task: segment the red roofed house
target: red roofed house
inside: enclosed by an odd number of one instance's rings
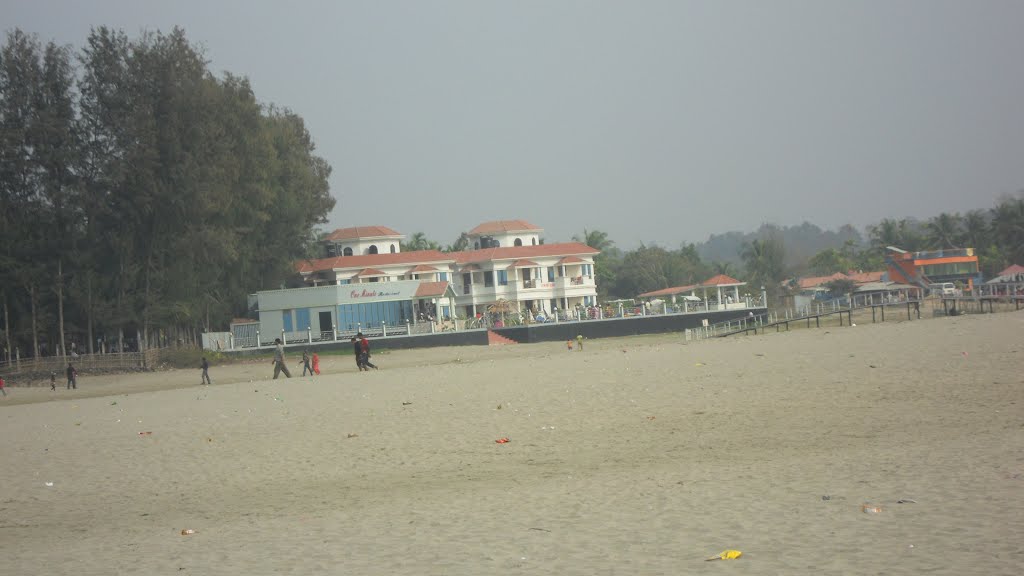
[[[280,331],[301,339],[306,332],[336,337],[337,331],[349,331],[370,326],[402,326],[419,323],[422,314],[441,319],[455,316],[472,317],[497,301],[506,300],[532,315],[596,304],[597,294],[592,261],[599,251],[578,242],[541,244],[541,229],[520,219],[485,222],[468,232],[473,250],[449,253],[432,250],[401,252],[402,234],[384,226],[353,227],[336,230],[321,240],[329,257],[297,262],[294,267],[305,288],[264,291],[257,294],[263,342],[270,342]]]

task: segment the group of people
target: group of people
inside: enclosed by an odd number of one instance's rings
[[[353,345],[354,354],[359,371],[367,371],[371,368],[375,370],[379,368],[370,361],[370,343],[361,332],[351,338]],[[292,378],[284,358],[284,347],[281,339],[275,339],[274,363],[274,379],[277,379],[282,372],[288,378]],[[302,360],[303,368],[303,375],[320,375],[319,356],[315,351],[311,355],[308,350],[303,352]],[[209,383],[207,372],[208,365],[205,358],[203,358],[203,376],[205,383]]]
[[[67,380],[67,389],[77,389],[77,370],[69,363],[66,370]],[[56,391],[56,379],[57,375],[56,371],[51,371],[50,377],[51,383],[51,391]],[[0,393],[3,396],[7,396],[6,387],[6,383],[0,375]]]
[[[73,389],[77,389],[77,371],[72,364],[69,363],[65,371],[67,381],[66,386],[68,390]],[[56,382],[57,374],[55,371],[51,371],[50,377],[51,383],[51,391],[56,391]]]
[[[582,334],[578,334],[576,337],[576,342],[578,351],[583,351],[584,345],[584,338]],[[572,352],[574,342],[572,338],[567,341],[567,349]]]
[[[356,336],[351,338],[353,345],[353,349],[356,361],[357,367],[360,371],[369,371],[369,368],[378,369],[378,367],[370,362],[370,346],[368,341],[360,331]]]

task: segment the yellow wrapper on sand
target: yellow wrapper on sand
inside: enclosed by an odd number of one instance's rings
[[[738,550],[725,550],[718,555],[710,558],[706,559],[707,561],[720,560],[737,559],[742,556],[742,552]]]

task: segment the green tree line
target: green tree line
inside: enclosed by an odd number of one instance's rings
[[[295,259],[308,255],[318,225],[335,205],[328,188],[329,164],[314,154],[314,143],[300,116],[259,102],[246,78],[211,74],[204,56],[178,27],[169,33],[145,33],[131,40],[123,31],[102,27],[93,29],[81,49],[46,43],[17,29],[8,33],[0,55],[0,293],[5,354],[17,346],[23,354],[62,353],[67,342],[77,341],[80,350],[92,351],[99,338],[122,347],[131,339],[140,349],[157,337],[192,338],[202,329],[225,324],[232,316],[244,313],[249,292],[284,282]]]

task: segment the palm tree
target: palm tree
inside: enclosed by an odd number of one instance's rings
[[[878,224],[868,228],[871,245],[873,248],[883,250],[889,246],[900,247],[901,239],[899,224],[897,221],[888,218],[883,220]]]
[[[712,263],[711,267],[713,275],[723,275],[732,277],[736,276],[737,272],[732,262],[724,261],[717,261]]]
[[[415,232],[407,243],[403,244],[402,249],[409,251],[432,250],[438,250],[439,246],[437,242],[427,239],[425,233],[421,232]]]
[[[954,214],[942,213],[927,222],[925,226],[926,232],[926,238],[930,248],[941,249],[953,248],[957,247],[960,243],[962,235],[961,226],[961,219],[959,214]]]
[[[743,260],[750,280],[765,287],[771,297],[775,296],[780,288],[780,283],[785,273],[784,263],[785,253],[782,241],[777,235],[770,235],[764,238],[755,240],[745,245],[740,255]]]
[[[614,247],[614,241],[608,238],[608,234],[598,230],[588,230],[584,227],[583,236],[573,235],[573,241],[582,243],[590,247],[598,250],[604,252]]]
[[[1014,263],[1024,263],[1024,194],[1016,198],[1003,198],[996,207],[992,209],[992,234],[994,243],[1002,250],[1008,260]]]
[[[967,246],[981,250],[990,243],[989,236],[989,224],[988,220],[983,212],[979,210],[971,210],[963,217],[963,223],[964,239]]]
[[[462,232],[457,240],[452,244],[450,244],[444,248],[444,252],[455,252],[467,250],[471,244],[469,236],[466,232]]]

